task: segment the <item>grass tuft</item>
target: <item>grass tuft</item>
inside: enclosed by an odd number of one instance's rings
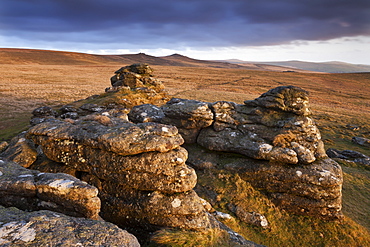
[[[205,246],[209,247],[230,246],[229,237],[228,233],[224,230],[218,229],[211,229],[203,231],[188,231],[182,230],[165,229],[157,231],[152,237],[151,240],[152,244],[148,246],[163,246],[182,247]]]

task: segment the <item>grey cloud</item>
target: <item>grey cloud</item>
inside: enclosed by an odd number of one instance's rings
[[[370,35],[370,2],[362,0],[314,0],[308,1],[286,0],[277,1],[273,0],[182,0],[176,1],[170,0],[39,0],[2,0],[0,11],[0,34],[7,36],[13,35],[31,40],[38,40],[51,41],[62,39],[68,42],[87,42],[110,46],[118,46],[126,44],[136,45],[143,48],[153,47],[172,48],[180,45],[189,46],[237,46],[279,44],[297,40],[324,40],[348,36]]]

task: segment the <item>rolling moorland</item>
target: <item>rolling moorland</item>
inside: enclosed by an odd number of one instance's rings
[[[227,60],[223,61],[241,65],[245,64],[249,64],[253,63],[257,65],[267,65],[265,64],[278,66],[289,67],[291,71],[296,69],[303,70],[319,72],[334,73],[349,73],[366,72],[370,72],[370,65],[354,64],[333,61],[329,62],[323,62],[319,63],[311,62],[299,61],[295,60],[289,61],[264,62],[248,62],[240,60]]]
[[[96,94],[102,94],[105,88],[110,86],[109,79],[118,68],[137,62],[146,62],[154,68],[154,76],[162,81],[172,97],[201,100],[209,102],[224,100],[240,103],[253,99],[272,88],[284,85],[294,85],[309,91],[312,112],[321,132],[326,148],[335,148],[341,150],[351,149],[370,156],[370,149],[351,143],[352,136],[370,137],[370,99],[369,95],[370,83],[370,73],[351,73],[333,74],[294,70],[299,73],[285,73],[289,68],[279,66],[250,64],[242,65],[196,60],[179,55],[158,58],[144,54],[103,56],[75,53],[13,49],[0,49],[0,117],[0,140],[8,140],[26,128],[33,109],[43,105],[58,106]],[[272,226],[270,230],[263,230],[252,227],[245,226],[234,220],[226,223],[249,240],[269,246],[354,246],[364,246],[369,244],[370,216],[370,168],[356,163],[340,161],[344,172],[343,199],[343,210],[346,217],[343,224],[330,223],[298,216],[290,216],[272,206],[264,195],[250,187],[242,184],[238,178],[226,172],[219,172],[224,176],[217,176],[209,172],[198,173],[199,184],[208,183],[216,187],[219,193],[224,195],[237,196],[230,192],[241,190],[250,195],[247,200],[258,210],[265,213]],[[163,232],[158,241],[168,238],[173,239],[193,238],[199,240],[194,236],[180,232]],[[227,211],[226,205],[218,204],[214,208],[220,211]],[[171,246],[181,246],[180,240]],[[170,246],[172,240],[168,240]]]

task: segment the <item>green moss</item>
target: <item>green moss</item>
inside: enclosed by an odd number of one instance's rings
[[[4,117],[1,119],[0,126],[0,141],[8,141],[12,138],[28,128],[31,115],[30,113],[24,113],[14,116]]]

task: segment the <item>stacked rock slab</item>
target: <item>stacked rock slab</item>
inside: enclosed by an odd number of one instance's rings
[[[175,99],[162,106],[165,116],[162,121],[187,130],[196,130],[189,143],[196,142],[209,150],[239,153],[251,159],[246,159],[243,167],[238,167],[242,177],[256,186],[267,191],[275,202],[289,211],[306,215],[318,216],[330,219],[341,218],[341,191],[343,179],[340,166],[335,162],[327,157],[319,130],[310,116],[311,112],[309,106],[308,92],[293,86],[282,86],[270,90],[254,100],[246,101],[242,104],[237,104],[233,102],[221,101],[213,103],[197,102]],[[199,107],[184,107],[190,103]],[[210,110],[214,118],[210,119]],[[201,108],[204,114],[199,114]],[[193,115],[194,109],[197,109]]]
[[[209,107],[208,103],[195,100],[189,100],[185,99],[173,98],[164,105],[161,108],[163,112],[164,116],[161,120],[162,123],[170,124],[176,126],[183,137],[186,143],[195,143],[201,129],[211,126],[213,122],[213,113]]]
[[[134,236],[112,224],[107,222],[81,218],[72,217],[46,210],[26,212],[13,207],[7,208],[0,206],[0,246],[25,247],[56,246],[109,246],[138,247],[140,245],[135,236]]]
[[[100,204],[100,200],[97,196],[98,192],[97,188],[79,180],[73,176],[61,173],[42,173],[38,171],[26,169],[15,163],[0,159],[0,205],[11,207],[16,207],[23,210],[32,211],[45,209],[63,213],[70,216],[83,217],[94,219],[99,219]]]
[[[50,159],[75,169],[81,174],[81,178],[95,185],[99,190],[99,196],[102,201],[101,216],[105,219],[121,226],[136,226],[151,230],[157,226],[162,226],[190,229],[204,229],[210,227],[210,218],[203,205],[204,201],[193,191],[197,178],[194,170],[186,165],[187,151],[180,146],[183,140],[176,127],[157,123],[145,123],[135,124],[123,121],[107,126],[96,121],[86,120],[70,122],[56,120],[39,124],[28,130],[27,137],[42,148],[43,153]]]
[[[115,71],[115,75],[111,77],[111,83],[112,87],[105,90],[108,91],[115,91],[122,87],[128,87],[132,89],[137,88],[143,88],[152,89],[157,93],[163,90],[164,86],[161,81],[155,79],[152,75],[153,71],[148,64],[144,63],[137,63],[139,64],[134,64],[120,68],[119,70]]]

